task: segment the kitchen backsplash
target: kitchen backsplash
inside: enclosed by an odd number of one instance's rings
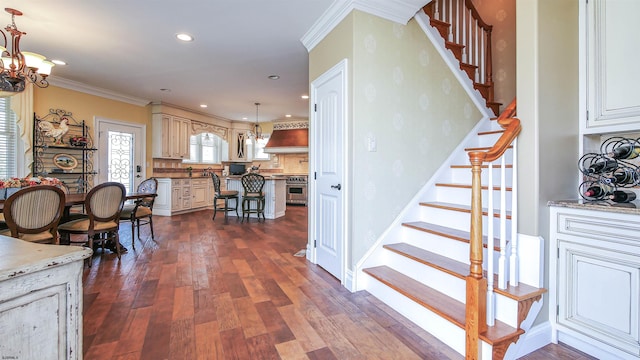
[[[256,166],[260,166],[260,172],[267,174],[308,174],[308,154],[273,154],[270,161],[255,161],[252,163],[246,163],[246,167]],[[153,161],[153,176],[158,177],[187,177],[188,175],[186,168],[192,166],[192,173],[194,177],[201,176],[204,170],[221,172],[223,168],[223,164],[194,164],[184,163],[180,160],[154,158]],[[224,162],[225,165],[232,162]]]

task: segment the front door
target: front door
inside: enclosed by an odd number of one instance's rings
[[[145,179],[144,153],[145,145],[145,126],[106,119],[96,118],[96,125],[98,141],[97,178],[99,183],[108,182],[119,182],[123,184],[128,192],[132,192],[136,190],[140,182]]]
[[[345,259],[344,218],[344,211],[343,207],[345,190],[343,179],[343,167],[344,163],[343,144],[344,130],[346,120],[345,105],[346,59],[312,83],[312,97],[315,110],[312,121],[314,142],[312,149],[314,158],[315,186],[314,206],[315,232],[314,237],[316,262],[339,280],[343,280]]]

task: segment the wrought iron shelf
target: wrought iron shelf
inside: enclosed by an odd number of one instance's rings
[[[33,156],[34,160],[32,170],[34,176],[56,177],[66,184],[70,192],[85,193],[92,187],[94,177],[97,173],[93,167],[93,154],[98,150],[94,146],[88,127],[84,120],[79,121],[74,118],[71,112],[61,109],[50,109],[47,115],[40,117],[34,114],[33,149]],[[79,142],[83,146],[77,146]]]

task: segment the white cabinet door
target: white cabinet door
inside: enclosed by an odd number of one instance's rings
[[[158,179],[158,183],[157,196],[154,201],[153,214],[163,216],[170,216],[171,214],[172,195],[171,192],[171,179],[165,178],[161,179]]]
[[[208,203],[208,196],[207,198],[208,191],[207,186],[208,182],[204,179],[192,179],[191,182],[191,195],[192,197],[191,208],[197,208],[206,207]]]

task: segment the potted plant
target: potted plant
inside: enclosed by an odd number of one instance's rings
[[[187,173],[188,171],[188,176],[191,177],[192,177],[192,172],[193,168],[190,166],[186,168]]]

